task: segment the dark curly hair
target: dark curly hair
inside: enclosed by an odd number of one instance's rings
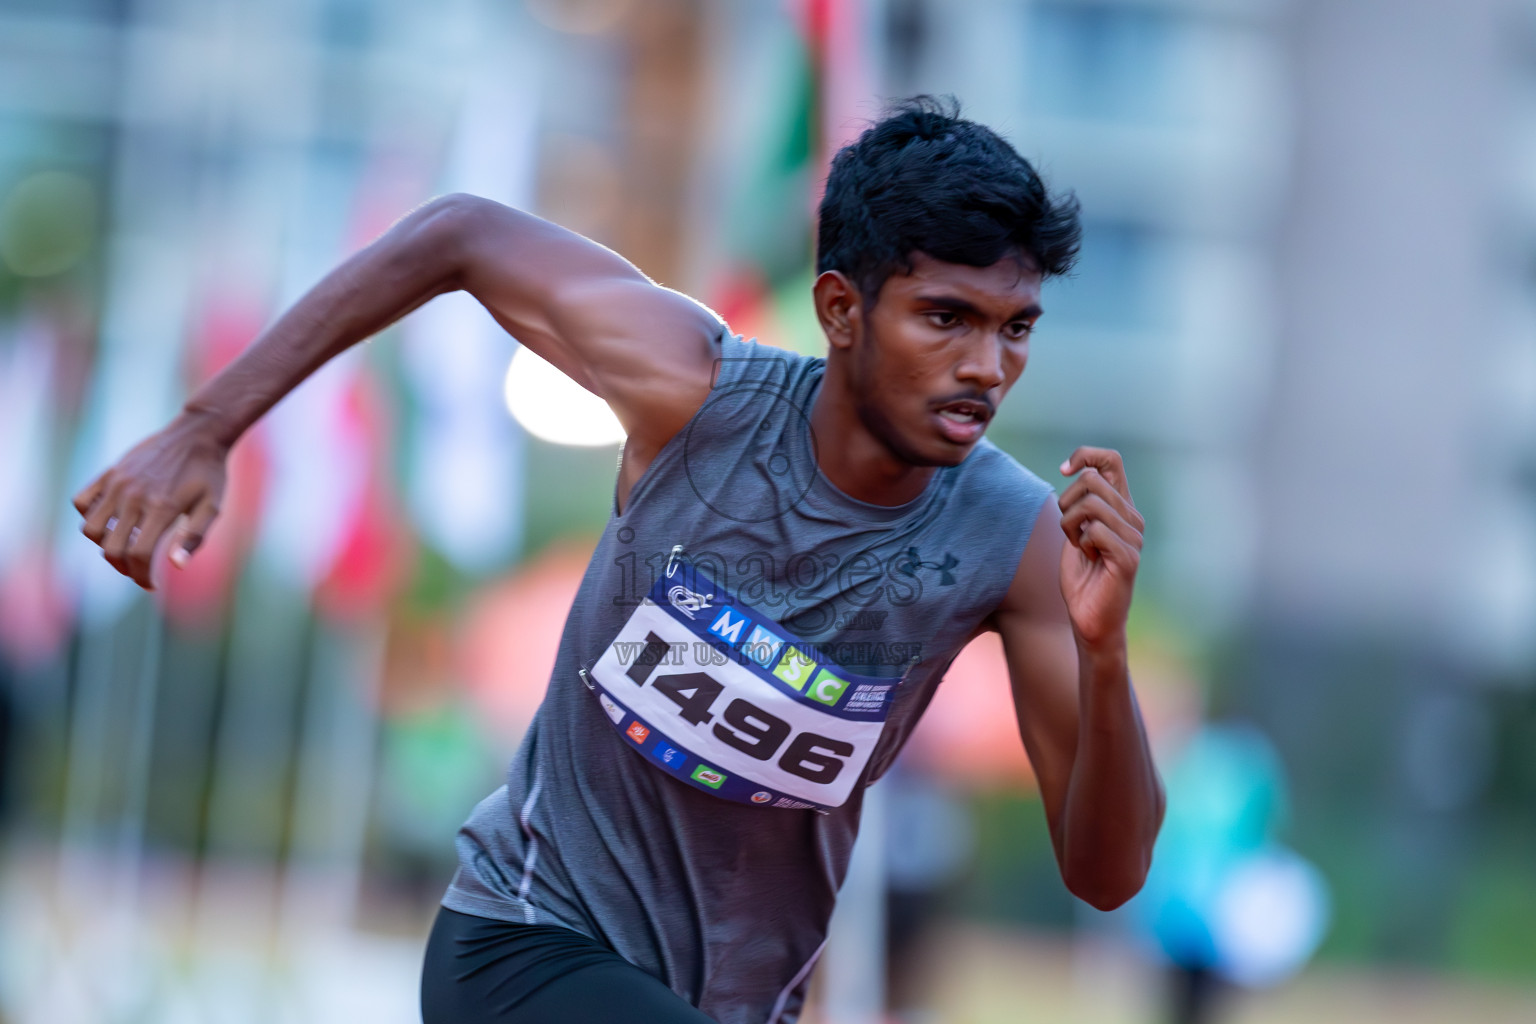
[[[1070,272],[1080,247],[1079,205],[1074,195],[1051,197],[1035,169],[992,129],[960,117],[958,101],[922,95],[900,101],[834,157],[819,211],[817,273],[835,269],[848,275],[871,305],[889,276],[912,271],[911,254],[919,251],[942,261],[984,267],[1017,250],[1028,255],[1045,278]]]

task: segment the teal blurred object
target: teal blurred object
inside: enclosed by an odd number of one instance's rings
[[[1189,971],[1208,971],[1230,982],[1255,987],[1276,983],[1298,970],[1314,952],[1325,931],[1329,913],[1326,883],[1314,867],[1276,840],[1287,814],[1284,769],[1268,740],[1256,729],[1241,725],[1207,725],[1196,733],[1167,772],[1168,811],[1145,888],[1130,907],[1137,926],[1173,966]]]
[[[445,858],[451,853],[451,843],[444,841],[456,833],[459,822],[485,794],[487,782],[495,779],[500,767],[472,710],[456,699],[386,720],[383,727],[380,806],[381,821],[396,845],[407,851]]]

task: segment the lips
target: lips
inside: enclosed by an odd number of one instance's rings
[[[957,444],[970,444],[979,439],[992,415],[992,407],[986,403],[973,400],[956,400],[936,406],[934,414],[941,433],[950,441]]]

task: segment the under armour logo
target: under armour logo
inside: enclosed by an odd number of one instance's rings
[[[952,553],[946,552],[942,562],[922,561],[916,547],[909,547],[906,551],[906,557],[898,563],[897,568],[907,575],[916,576],[919,568],[940,572],[939,586],[951,586],[957,581],[951,571],[959,565],[959,560]]]

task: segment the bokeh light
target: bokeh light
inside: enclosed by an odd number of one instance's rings
[[[61,273],[78,264],[89,252],[95,240],[98,216],[95,190],[90,181],[80,174],[61,171],[45,171],[27,177],[14,186],[0,206],[0,258],[9,269],[21,277],[40,278]]]
[[[522,347],[514,354],[506,374],[504,392],[508,409],[522,426],[537,438],[557,444],[581,447],[598,447],[620,444],[625,436],[623,427],[606,402],[586,390],[528,348]]]

